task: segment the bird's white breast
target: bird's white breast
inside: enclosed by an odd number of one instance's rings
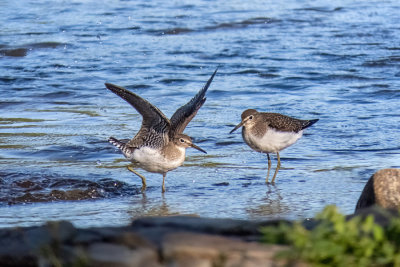
[[[297,133],[295,132],[288,132],[278,131],[271,128],[267,128],[267,130],[263,136],[256,136],[251,134],[247,131],[243,136],[246,143],[253,149],[260,152],[271,153],[278,152],[288,147],[293,144],[302,137],[303,132],[302,130]]]
[[[182,165],[184,161],[185,157],[185,148],[178,147],[179,152],[179,156],[171,160],[169,160],[158,150],[148,147],[142,147],[134,150],[133,155],[131,160],[138,162],[141,168],[145,169],[146,171],[158,173],[165,173],[178,167]]]

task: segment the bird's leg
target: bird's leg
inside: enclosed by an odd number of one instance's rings
[[[163,173],[163,177],[162,188],[162,193],[166,192],[165,191],[165,181],[166,173]]]
[[[271,167],[271,162],[269,154],[267,152],[268,162],[268,168],[266,180],[266,183],[268,183],[269,176]]]
[[[146,186],[146,178],[133,169],[132,166],[128,166],[128,168],[127,166],[128,170],[132,172],[141,178],[142,182],[142,187],[141,191],[143,192],[146,188],[147,184]]]
[[[278,161],[276,169],[272,180],[271,183],[274,184],[275,179],[278,172],[281,166],[280,161],[279,151],[278,153],[277,151],[277,157]]]

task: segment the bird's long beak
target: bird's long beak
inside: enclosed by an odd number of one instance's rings
[[[207,154],[207,152],[198,146],[192,143],[191,145],[190,143],[190,146],[206,154]]]
[[[233,128],[230,132],[230,134],[231,134],[239,128],[243,126],[244,122],[245,121],[241,121],[240,123]]]

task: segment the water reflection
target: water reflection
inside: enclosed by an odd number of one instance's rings
[[[148,198],[146,192],[143,192],[140,196],[133,201],[131,207],[128,211],[128,213],[132,220],[142,217],[153,216],[165,216],[180,215],[180,213],[172,210],[167,203],[165,196],[162,194],[161,198],[153,199],[155,198]]]
[[[268,184],[267,186],[267,190],[264,197],[260,199],[255,203],[249,200],[246,206],[246,211],[250,219],[259,219],[263,218],[264,219],[272,216],[273,217],[282,216],[290,212],[290,207],[284,202],[280,190],[276,185],[272,185]]]

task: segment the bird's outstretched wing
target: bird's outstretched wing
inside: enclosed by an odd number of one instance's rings
[[[217,72],[218,68],[217,68],[209,79],[205,85],[188,103],[179,108],[173,115],[170,120],[171,124],[169,135],[172,138],[177,134],[183,133],[184,130],[188,124],[193,118],[197,113],[206,100],[205,96],[206,92],[210,85],[213,79]]]
[[[106,88],[108,89],[129,103],[133,107],[142,115],[143,119],[141,128],[135,137],[135,138],[130,141],[131,145],[135,143],[144,144],[142,145],[158,146],[162,145],[168,138],[168,134],[171,124],[168,118],[156,107],[146,100],[122,87],[109,83],[105,83]],[[139,138],[142,140],[137,140]]]

